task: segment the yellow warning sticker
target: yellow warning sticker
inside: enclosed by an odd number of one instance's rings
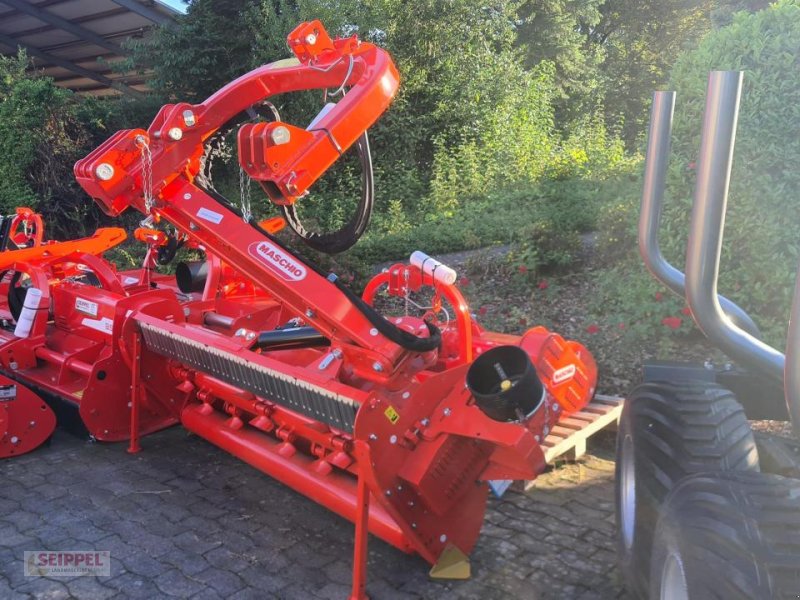
[[[392,424],[396,424],[400,417],[399,413],[391,406],[390,406],[383,412],[387,418]]]
[[[73,393],[73,396],[79,399],[82,399],[84,394],[84,391],[86,390],[80,390]]]

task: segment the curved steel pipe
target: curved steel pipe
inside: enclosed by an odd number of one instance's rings
[[[782,383],[784,374],[784,355],[735,325],[723,312],[717,294],[717,284],[723,231],[741,89],[742,73],[731,71],[715,71],[710,74],[698,165],[698,174],[687,249],[686,274],[687,301],[697,324],[707,337],[732,359]]]
[[[670,146],[670,140],[676,93],[672,91],[656,91],[653,96],[644,177],[638,233],[639,251],[645,265],[654,277],[680,297],[685,298],[686,294],[685,275],[664,258],[659,245],[658,235],[662,212],[666,176]],[[719,301],[724,312],[735,324],[755,337],[761,338],[760,330],[746,312],[733,302],[723,296],[719,296]]]
[[[800,267],[798,270],[787,337],[785,372],[784,376],[786,401],[795,436],[800,438]]]

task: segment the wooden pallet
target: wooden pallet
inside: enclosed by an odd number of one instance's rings
[[[565,460],[576,460],[586,453],[587,438],[607,427],[616,427],[619,420],[624,402],[623,398],[598,394],[583,410],[559,421],[542,443],[547,464],[553,465],[562,456]],[[535,485],[535,480],[530,481],[518,481],[511,485],[511,489],[519,493],[524,493],[532,489]]]
[[[583,410],[559,421],[544,440],[543,445],[546,462],[551,465],[558,458],[563,456],[569,460],[576,460],[585,454],[587,439],[594,434],[607,427],[618,423],[624,402],[623,398],[598,394]]]

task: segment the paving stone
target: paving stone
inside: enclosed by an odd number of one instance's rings
[[[201,600],[232,598],[238,600],[344,598],[350,593],[353,525],[198,438],[176,428],[145,438],[146,451],[133,458],[125,453],[125,444],[88,444],[57,430],[52,445],[20,458],[0,463],[0,598],[67,597],[149,599],[171,596]],[[564,465],[543,475],[529,494],[509,493],[501,500],[490,500],[481,536],[471,558],[473,577],[470,581],[439,582],[428,579],[429,565],[418,556],[404,554],[371,536],[368,569],[368,592],[378,600],[446,599],[450,600],[624,598],[616,567],[613,506],[613,462],[591,456],[577,463]],[[112,552],[112,578],[33,579],[22,576],[22,551],[34,549],[69,550],[89,547]]]
[[[205,588],[202,584],[188,577],[176,569],[171,569],[153,580],[157,588],[164,594],[186,598],[198,593]]]
[[[227,596],[232,594],[243,588],[245,584],[241,578],[235,574],[215,567],[212,567],[193,576],[194,580],[204,583],[208,587],[212,588],[221,595]]]

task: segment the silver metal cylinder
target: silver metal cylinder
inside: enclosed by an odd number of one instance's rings
[[[793,426],[795,436],[800,438],[800,268],[799,266],[796,282],[787,337],[785,372],[785,393],[788,410]]]
[[[676,94],[672,91],[658,91],[653,94],[645,167],[638,233],[639,251],[645,265],[654,277],[683,299],[686,295],[685,274],[666,261],[660,249],[658,234],[661,219],[666,177],[670,148],[670,141]],[[727,298],[720,296],[719,301],[725,314],[741,328],[755,337],[761,337],[759,329],[746,312]]]
[[[697,180],[686,259],[686,295],[689,306],[698,325],[708,338],[734,360],[755,370],[774,380],[782,382],[784,371],[784,355],[736,326],[723,312],[717,294],[717,284],[722,240],[742,80],[742,72],[717,71],[710,73],[698,165]]]

